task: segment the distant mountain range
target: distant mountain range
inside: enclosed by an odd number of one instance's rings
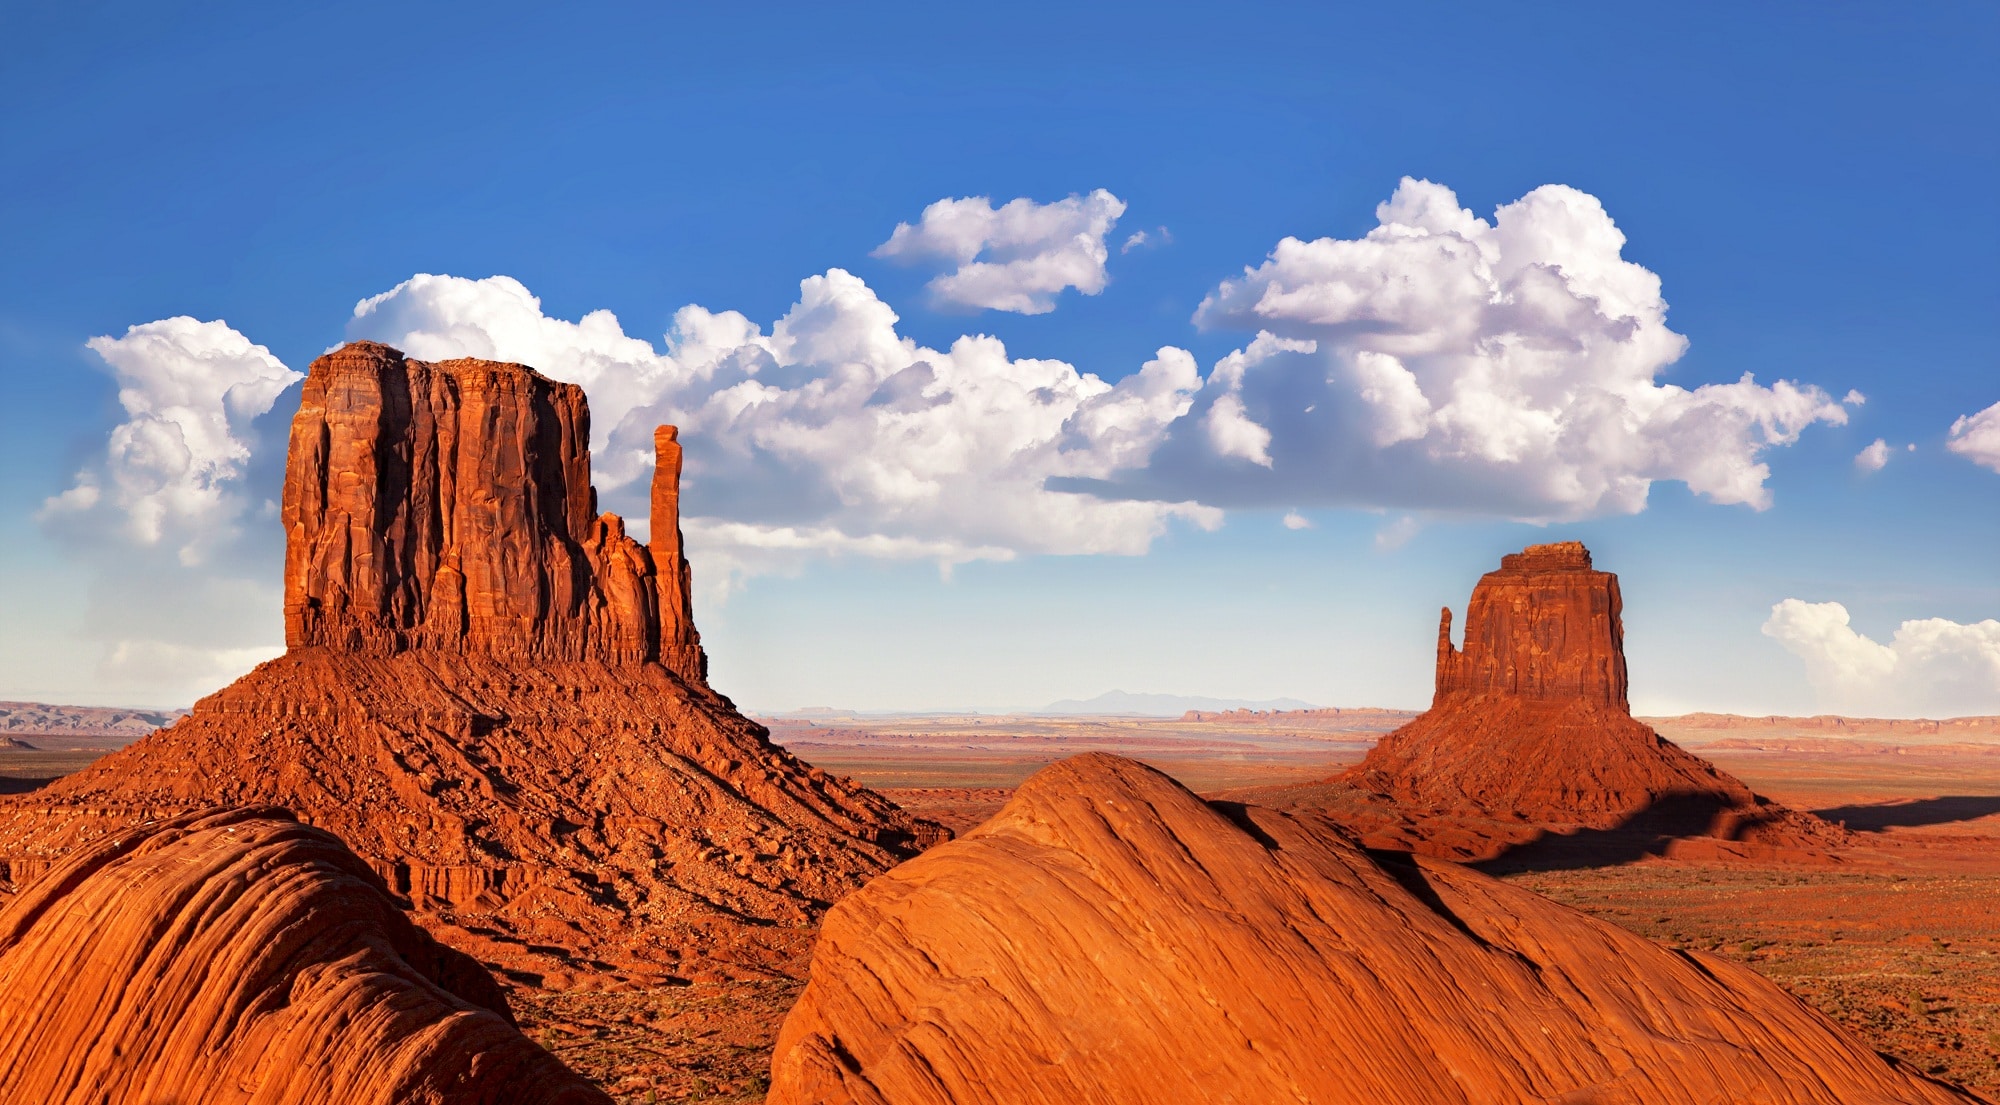
[[[67,749],[77,747],[117,748],[136,740],[188,713],[185,709],[162,710],[131,708],[91,707],[26,702],[0,701],[0,737],[15,743],[11,747]]]
[[[1177,717],[1191,710],[1220,711],[1245,709],[1260,710],[1300,710],[1317,708],[1315,704],[1295,699],[1249,700],[1163,694],[1135,693],[1113,690],[1086,700],[1061,700],[1029,712],[1050,715],[1131,715]]]

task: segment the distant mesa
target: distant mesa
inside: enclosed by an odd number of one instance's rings
[[[35,738],[46,738],[50,747],[70,747],[86,743],[95,747],[122,746],[186,715],[186,710],[155,710],[115,707],[86,707],[10,701],[0,703],[0,737],[10,737],[35,742]]]
[[[1050,703],[1034,713],[1068,716],[1114,715],[1176,717],[1191,711],[1266,710],[1313,710],[1312,704],[1289,698],[1259,701],[1148,693],[1131,693],[1120,690],[1113,690],[1089,699],[1068,699]]]
[[[37,750],[37,746],[30,742],[12,737],[0,738],[0,750],[31,751]]]
[[[1372,856],[1323,818],[1201,800],[1164,775],[1130,760],[1090,753],[1043,769],[989,822],[882,875],[828,913],[808,984],[778,1035],[769,1105],[1041,1105],[1309,1101],[1327,1105],[1464,1105],[1469,1102],[1589,1102],[1598,1105],[1752,1101],[1776,1105],[1938,1105],[1978,1101],[1881,1057],[1769,980],[1716,956],[1673,950],[1454,864],[1413,856]]]
[[[1265,709],[1236,709],[1213,711],[1194,709],[1186,711],[1181,718],[1183,722],[1303,728],[1335,728],[1343,730],[1389,729],[1397,727],[1417,716],[1415,711],[1362,707],[1353,708]]]
[[[582,391],[517,364],[470,360],[423,363],[381,344],[346,345],[313,362],[291,432],[284,498],[286,653],[197,704],[191,716],[38,792],[0,803],[0,860],[16,889],[71,852],[110,839],[145,820],[213,806],[278,805],[344,839],[431,928],[466,950],[554,987],[586,974],[653,979],[764,972],[804,957],[811,927],[826,906],[901,858],[949,834],[862,787],[799,762],[708,685],[678,521],[681,448],[672,426],[659,430],[649,542],[632,540],[617,514],[599,513],[590,480],[588,411]]]
[[[495,980],[471,958],[440,945],[407,920],[370,869],[328,833],[299,824],[280,811],[239,810],[156,823],[77,852],[0,912],[0,1098],[40,1105],[97,1105],[102,1102],[170,1102],[178,1105],[349,1103],[356,1105],[609,1105],[610,1099],[518,1032]]]
[[[1467,606],[1462,649],[1451,642],[1451,609],[1443,610],[1438,634],[1435,696],[1431,709],[1381,740],[1360,764],[1321,784],[1240,792],[1239,797],[1289,808],[1323,810],[1362,832],[1370,846],[1405,849],[1456,860],[1529,859],[1612,859],[1665,850],[1707,855],[1812,854],[1837,844],[1842,834],[1830,825],[1757,796],[1741,782],[1663,738],[1630,715],[1618,579],[1594,568],[1587,548],[1575,541],[1528,547],[1480,579]]]

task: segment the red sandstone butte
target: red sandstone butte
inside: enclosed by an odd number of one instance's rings
[[[1834,827],[1759,797],[1738,780],[1671,743],[1630,715],[1619,584],[1616,575],[1594,569],[1588,549],[1573,541],[1529,547],[1480,579],[1467,606],[1462,649],[1451,644],[1451,610],[1444,609],[1439,630],[1435,694],[1431,709],[1382,739],[1360,764],[1323,784],[1241,791],[1230,796],[1290,808],[1319,808],[1361,832],[1371,846],[1412,849],[1444,858],[1483,861],[1524,847],[1610,855],[1653,851],[1710,854],[1822,853],[1841,839]]]
[[[609,1099],[516,1030],[498,985],[475,961],[436,943],[406,919],[369,868],[331,836],[273,810],[236,810],[156,823],[78,853],[13,901],[0,923],[0,1100],[55,1105],[141,1102],[180,1105],[350,1103],[354,1105],[609,1105]]]
[[[336,834],[375,869],[427,927],[483,958],[540,975],[549,986],[586,974],[653,978],[758,972],[799,960],[826,905],[944,833],[861,786],[801,763],[708,686],[678,525],[679,442],[672,426],[660,429],[649,545],[628,538],[618,515],[598,513],[590,480],[588,413],[581,390],[517,365],[465,359],[425,364],[380,344],[352,343],[313,362],[292,428],[284,498],[286,653],[197,704],[191,716],[36,792],[0,802],[0,874],[19,887],[71,851],[107,839],[144,820],[219,805],[276,805]]]
[[[1160,772],[1118,757],[1092,753],[1057,763],[1030,779],[991,821],[880,876],[829,912],[813,957],[811,980],[778,1036],[769,1105],[1151,1105],[1168,1102],[1460,1105],[1531,1102],[1607,1105],[1919,1105],[1977,1100],[1882,1058],[1764,977],[1716,957],[1672,950],[1457,865],[1408,855],[1379,861],[1322,818],[1202,801]]]
[[[689,611],[689,568],[682,554],[677,505],[682,456],[674,426],[660,427],[653,495],[653,540],[645,547],[627,537],[620,517],[598,513],[589,471],[589,418],[582,389],[547,379],[520,365],[468,360],[424,364],[378,343],[351,343],[312,365],[291,430],[282,514],[287,540],[285,606],[287,647],[327,646],[351,654],[394,655],[415,649],[487,656],[514,662],[599,660],[615,663],[658,661],[688,683],[704,683],[706,665]]]

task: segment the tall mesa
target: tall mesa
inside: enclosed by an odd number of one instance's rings
[[[858,785],[800,762],[708,685],[678,521],[681,448],[673,426],[659,429],[649,545],[630,539],[618,515],[598,512],[590,480],[588,411],[581,390],[517,364],[472,360],[421,363],[378,343],[352,343],[313,362],[292,428],[284,498],[286,653],[198,703],[189,717],[36,792],[0,801],[0,891],[21,887],[65,856],[148,820],[216,806],[278,806],[341,837],[429,927],[483,958],[555,985],[586,975],[649,979],[763,972],[799,965],[824,908],[890,864],[949,834]]]

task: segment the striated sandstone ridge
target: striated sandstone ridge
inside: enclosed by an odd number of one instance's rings
[[[1508,1101],[1641,1105],[1751,1101],[1769,1105],[1939,1105],[1977,1100],[1881,1058],[1768,980],[1717,957],[1674,951],[1456,865],[1411,856],[1378,861],[1320,818],[1201,801],[1164,775],[1129,760],[1092,753],[1045,768],[990,822],[881,876],[830,911],[814,955],[810,983],[779,1034],[770,1105],[1035,1105],[1309,1101],[1325,1105],[1469,1105]]]
[[[679,444],[671,426],[660,431],[650,546],[626,537],[619,517],[595,512],[589,478],[588,417],[581,392],[518,365],[465,360],[425,365],[378,344],[356,343],[314,361],[293,426],[285,496],[287,653],[197,704],[190,717],[37,792],[0,804],[0,874],[20,886],[65,854],[144,820],[214,805],[277,805],[341,836],[433,930],[481,956],[560,984],[579,975],[686,976],[781,967],[800,958],[824,906],[943,833],[862,787],[800,763],[707,686],[678,527]]]
[[[1593,568],[1588,549],[1574,541],[1528,547],[1479,580],[1467,608],[1462,649],[1451,644],[1451,610],[1443,610],[1437,648],[1436,691],[1431,709],[1381,740],[1360,764],[1323,784],[1247,791],[1235,796],[1288,808],[1319,808],[1361,832],[1372,846],[1412,849],[1455,860],[1485,860],[1526,845],[1579,854],[1596,850],[1609,856],[1670,849],[1690,854],[1812,853],[1837,843],[1841,834],[1832,826],[1759,797],[1741,782],[1666,740],[1630,715],[1617,576]]]
[[[73,856],[0,915],[0,1099],[44,1105],[151,1102],[181,1105],[348,1103],[355,1105],[609,1105],[609,1099],[516,1030],[498,985],[476,962],[435,942],[403,917],[368,867],[331,836],[272,810],[233,810],[151,825]]]

